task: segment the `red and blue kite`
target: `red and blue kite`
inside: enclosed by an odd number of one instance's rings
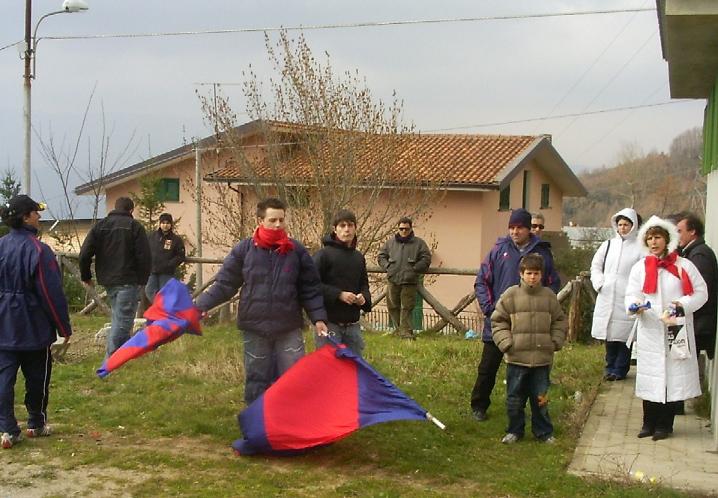
[[[111,355],[96,372],[100,378],[106,377],[109,373],[118,368],[128,361],[154,350],[165,343],[173,341],[186,332],[196,335],[202,335],[200,322],[201,311],[194,306],[189,290],[185,285],[175,279],[171,279],[156,295],[152,305],[145,311],[144,316],[148,321],[147,326],[136,333]]]
[[[374,424],[397,420],[431,420],[443,429],[443,425],[417,403],[378,373],[365,361],[343,345],[327,344],[313,353],[302,358],[239,415],[239,422],[244,438],[236,440],[232,445],[237,455],[272,454],[288,455],[301,453],[310,448],[325,445],[344,438],[356,430]]]

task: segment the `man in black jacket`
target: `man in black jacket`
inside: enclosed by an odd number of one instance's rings
[[[327,312],[329,333],[338,341],[346,345],[360,357],[365,347],[359,323],[360,311],[371,312],[371,300],[365,258],[356,248],[356,216],[350,210],[340,210],[333,220],[334,231],[323,239],[323,248],[313,256],[320,275],[325,308]],[[315,335],[316,348],[321,347],[329,341],[328,337]]]
[[[716,293],[718,280],[718,265],[714,251],[706,244],[703,238],[704,232],[703,222],[693,213],[683,212],[674,217],[679,234],[679,251],[682,256],[690,260],[697,268],[705,280],[708,290],[708,301],[699,309],[693,313],[696,348],[699,352],[703,349],[710,360],[714,358],[716,342],[716,332],[718,313],[718,299]],[[703,358],[699,356],[699,371],[702,381],[705,368]]]
[[[148,299],[152,301],[157,293],[171,278],[175,277],[176,270],[185,260],[185,248],[184,243],[181,237],[173,232],[173,219],[171,214],[167,213],[162,213],[159,218],[159,228],[148,236],[149,240],[152,261],[151,268],[151,272],[145,290]]]
[[[119,197],[115,203],[115,209],[93,226],[83,243],[80,253],[80,266],[81,278],[85,286],[93,286],[91,264],[93,257],[95,258],[95,270],[98,283],[106,288],[112,311],[111,328],[108,334],[106,353],[108,357],[129,338],[138,306],[140,287],[146,285],[150,272],[151,258],[147,235],[141,224],[132,217],[135,203],[128,197]]]

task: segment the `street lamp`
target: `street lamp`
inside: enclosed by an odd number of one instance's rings
[[[31,188],[31,82],[35,77],[35,59],[38,40],[36,36],[39,25],[47,17],[58,14],[81,12],[88,10],[88,6],[84,0],[64,0],[61,10],[43,15],[36,23],[34,30],[31,29],[32,15],[31,17],[32,0],[26,0],[25,19],[25,43],[23,55],[24,63],[24,106],[23,110],[24,126],[24,142],[25,148],[23,165],[24,179],[23,186],[26,194],[30,195]]]

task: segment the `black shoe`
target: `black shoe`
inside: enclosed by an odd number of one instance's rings
[[[643,427],[639,433],[637,435],[638,438],[645,438],[654,435],[654,431],[648,428],[644,427]]]
[[[607,374],[604,376],[604,380],[609,381],[613,381],[617,380],[617,376],[616,375],[611,373],[612,374]]]
[[[651,440],[656,441],[668,438],[670,434],[667,432],[661,431],[656,431],[653,435]]]
[[[478,409],[473,411],[473,417],[478,421],[482,422],[487,420],[488,418],[487,414],[485,410]]]

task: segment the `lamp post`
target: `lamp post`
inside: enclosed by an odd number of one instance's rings
[[[32,0],[26,0],[25,19],[25,49],[23,54],[24,64],[24,105],[23,109],[24,127],[24,159],[23,164],[24,180],[23,185],[25,193],[30,195],[31,189],[31,82],[35,77],[35,61],[37,45],[37,30],[41,22],[47,17],[58,14],[80,12],[88,10],[88,6],[84,0],[64,0],[61,10],[42,15],[32,31]]]

